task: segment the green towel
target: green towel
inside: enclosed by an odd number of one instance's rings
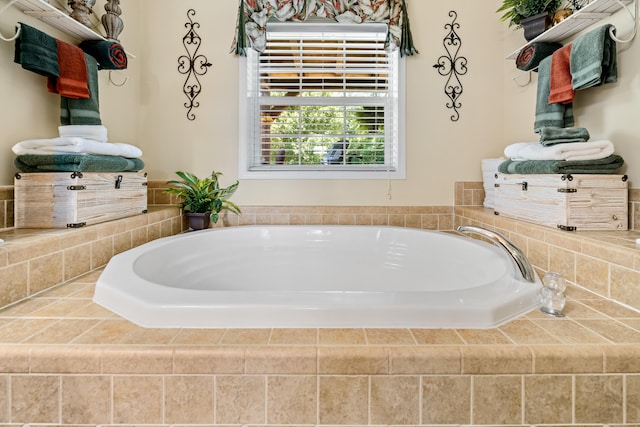
[[[85,99],[77,99],[61,96],[60,113],[60,121],[61,125],[102,125],[101,121],[99,107],[99,94],[98,67],[96,59],[85,53],[84,55],[87,67],[88,85],[90,97]]]
[[[31,154],[19,155],[14,160],[15,167],[22,172],[127,172],[138,171],[144,168],[144,163],[141,159],[112,156],[84,154],[70,154],[63,154],[41,155]]]
[[[84,40],[77,46],[87,53],[97,59],[99,70],[117,70],[126,69],[128,61],[126,53],[120,43],[110,40]]]
[[[569,128],[547,127],[542,127],[539,132],[540,136],[540,143],[544,146],[549,146],[561,143],[582,142],[589,141],[590,135],[587,129],[582,127]]]
[[[554,160],[542,161],[528,160],[520,161],[508,160],[502,163],[498,167],[499,173],[514,174],[615,174],[618,169],[623,166],[624,161],[621,156],[613,154],[605,158],[596,160],[581,160],[577,161]]]
[[[541,60],[551,55],[555,51],[562,47],[562,44],[554,42],[534,42],[521,49],[516,59],[516,65],[518,69],[525,71],[537,71],[537,68]]]
[[[607,83],[612,83],[617,81],[617,61],[616,44],[610,35],[611,23],[597,28],[577,38],[573,43],[570,61],[570,65],[572,77],[572,85],[575,90],[585,89],[590,87],[597,86]]]
[[[557,127],[561,128],[573,126],[574,122],[573,112],[571,103],[565,104],[557,103],[549,104],[548,100],[550,92],[550,79],[551,61],[552,57],[548,56],[540,62],[538,70],[538,80],[534,127],[534,131],[538,133],[542,127]]]
[[[23,68],[47,77],[59,77],[59,70],[56,39],[30,26],[19,22],[20,26],[19,34],[15,41],[14,62],[20,64]]]

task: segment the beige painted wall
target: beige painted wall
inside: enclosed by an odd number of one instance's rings
[[[513,61],[504,61],[505,55],[523,43],[522,30],[511,31],[498,21],[495,11],[501,1],[458,0],[441,3],[419,0],[410,0],[409,6],[413,35],[421,54],[407,59],[407,179],[391,181],[391,199],[387,198],[388,181],[320,180],[243,180],[233,200],[242,205],[452,205],[454,181],[481,180],[480,159],[500,156],[505,145],[518,140],[536,140],[532,128],[536,81],[525,88],[516,87],[511,80],[515,69]],[[175,170],[188,170],[204,175],[214,168],[224,173],[223,184],[231,182],[238,175],[238,59],[229,52],[236,21],[237,0],[193,0],[188,3],[163,0],[140,0],[123,4],[125,27],[122,37],[123,45],[138,57],[123,74],[129,76],[128,84],[120,88],[109,84],[106,72],[100,72],[102,116],[112,140],[132,143],[142,147],[150,180],[172,179]],[[57,124],[57,96],[46,93],[44,78],[22,70],[12,62],[13,44],[0,43],[0,101],[0,185],[11,184],[13,172],[11,146],[21,139],[55,136]],[[620,83],[581,94],[576,106],[576,116],[579,125],[588,127],[594,137],[614,139],[624,157],[633,165],[634,144],[639,132],[633,116],[638,107],[638,47],[632,44],[631,49],[620,54]],[[445,81],[432,66],[445,51],[442,43],[450,9],[458,13],[459,33],[463,42],[460,54],[467,58],[469,71],[462,79],[464,89],[460,120],[452,123],[444,90]],[[195,8],[202,44],[200,51],[213,65],[201,79],[203,89],[194,121],[187,120],[182,89],[185,77],[177,71],[178,57],[186,52],[182,45],[188,8]],[[5,34],[11,33],[14,21],[26,18],[13,9],[0,18],[0,30]]]

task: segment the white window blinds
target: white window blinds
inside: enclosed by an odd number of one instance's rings
[[[247,59],[247,101],[248,143],[246,157],[248,170],[261,171],[276,170],[305,171],[395,171],[398,165],[398,53],[386,51],[384,47],[387,36],[387,26],[383,24],[344,24],[270,23],[267,27],[267,44],[264,53],[251,52]]]

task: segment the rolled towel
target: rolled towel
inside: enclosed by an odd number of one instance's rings
[[[585,89],[590,87],[597,86],[607,83],[612,83],[617,81],[617,63],[616,42],[611,38],[610,31],[613,27],[610,23],[597,28],[577,38],[573,43],[573,47],[571,55],[571,63],[572,85],[575,90]]]
[[[499,172],[509,174],[614,174],[623,166],[624,162],[622,157],[614,154],[604,158],[596,160],[576,161],[555,160],[541,161],[532,160],[528,161],[520,161],[508,160],[500,164],[498,168]]]
[[[58,77],[60,72],[58,62],[57,46],[56,39],[24,23],[19,23],[20,27],[20,31],[15,43],[14,62],[20,64],[23,68],[47,77]]]
[[[107,143],[108,139],[108,133],[107,128],[101,125],[65,125],[58,127],[60,137],[79,137]]]
[[[562,47],[562,44],[554,42],[534,42],[521,49],[516,59],[516,64],[517,68],[524,71],[536,70],[541,60],[549,56],[558,49]]]
[[[536,142],[524,142],[512,144],[506,147],[504,151],[505,156],[513,160],[598,160],[609,156],[614,153],[614,144],[610,141],[603,140],[601,141],[592,141],[580,143],[562,143],[549,146],[544,146]]]
[[[138,158],[142,156],[142,152],[139,148],[129,144],[109,142],[108,143],[77,137],[58,137],[60,138],[27,140],[19,142],[12,147],[12,151],[17,155],[34,154],[48,154],[65,153],[88,154],[119,156],[131,158]]]
[[[80,43],[79,47],[97,60],[99,69],[107,69],[111,70],[126,69],[128,64],[127,56],[124,49],[120,43],[114,41],[102,40],[85,40]]]
[[[560,143],[583,142],[589,141],[590,135],[587,129],[583,127],[566,128],[548,127],[541,128],[539,133],[540,137],[540,143],[545,146],[555,145]]]

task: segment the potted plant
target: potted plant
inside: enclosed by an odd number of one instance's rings
[[[196,230],[208,228],[210,221],[217,223],[221,211],[227,210],[239,215],[242,211],[233,203],[227,199],[234,194],[238,187],[239,181],[225,188],[220,187],[218,177],[223,174],[214,170],[210,176],[202,179],[193,174],[188,172],[178,171],[176,173],[183,181],[170,180],[166,183],[173,187],[164,190],[164,192],[180,196],[182,199],[180,206],[185,212],[189,220],[190,229]]]
[[[525,39],[528,41],[538,36],[551,26],[554,13],[558,10],[563,0],[503,0],[503,4],[496,12],[504,12],[500,20],[509,22],[509,26],[523,27]]]

